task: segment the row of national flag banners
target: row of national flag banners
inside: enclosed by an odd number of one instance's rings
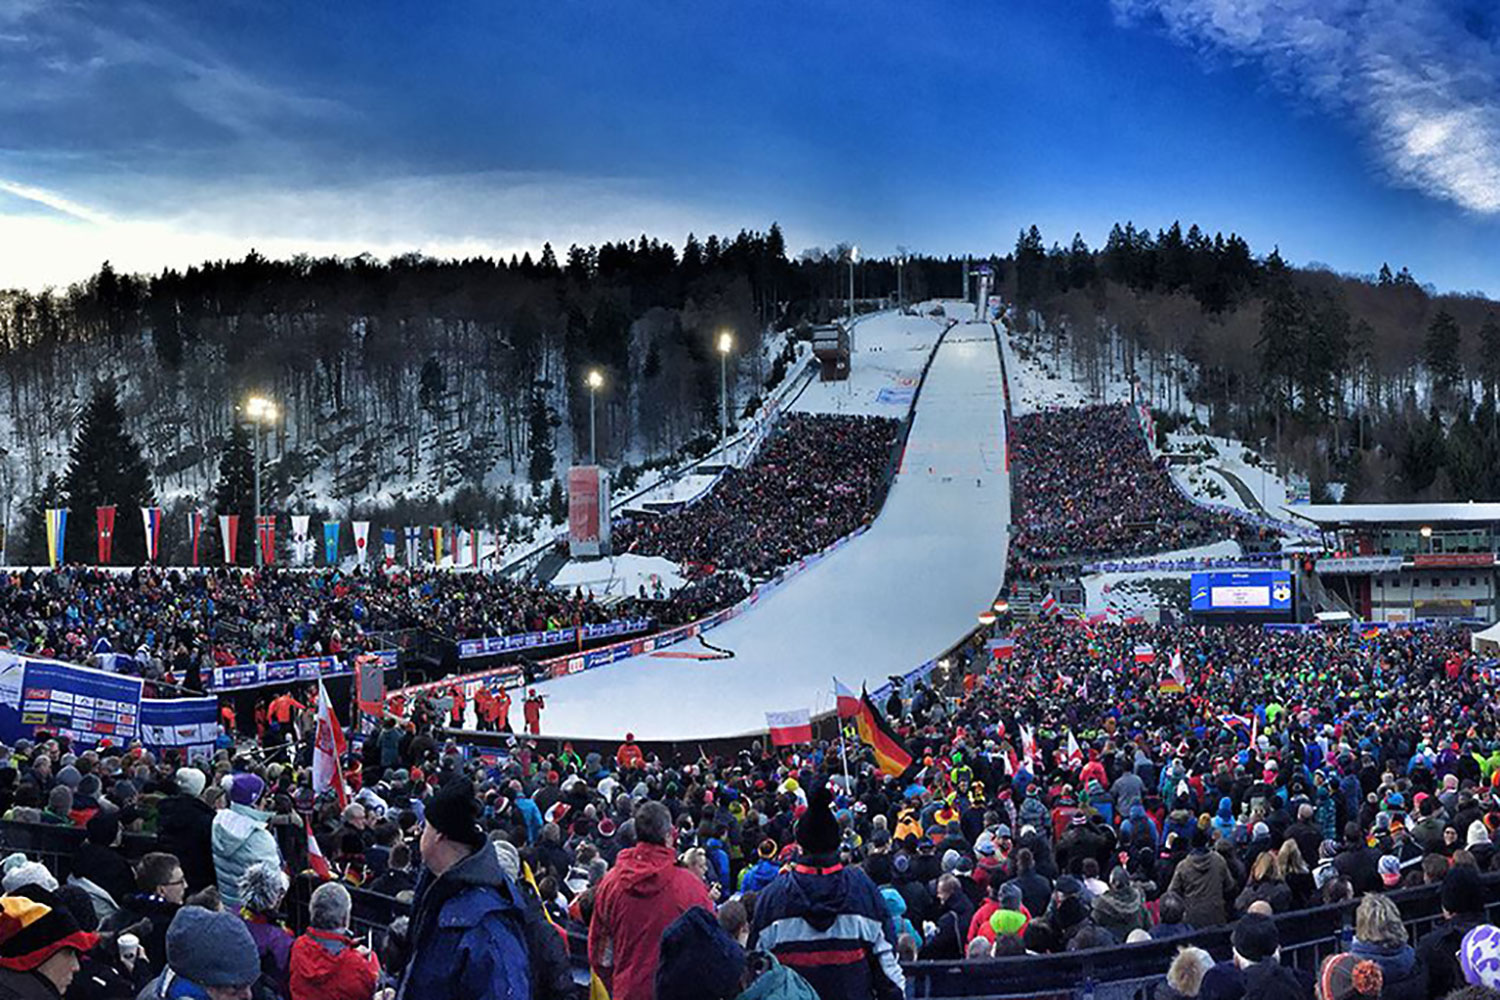
[[[412,525],[380,528],[378,560],[391,565],[401,560],[408,566],[480,567],[497,559],[503,547],[502,535],[494,529]],[[376,549],[371,543],[371,523],[367,520],[323,521],[320,539],[314,540],[311,530],[312,515],[289,515],[291,564],[312,566],[318,562],[317,541],[321,541],[322,565],[336,565],[349,553],[361,564],[368,562]],[[65,562],[64,546],[70,509],[49,507],[44,512],[49,567],[56,568]],[[96,563],[112,563],[117,510],[113,505],[96,507]],[[217,524],[223,564],[234,565],[239,555],[240,514],[218,513]],[[141,507],[140,511],[146,542],[146,562],[159,562],[164,518],[160,507]],[[204,544],[209,513],[193,510],[186,516],[191,566],[201,566],[208,556]],[[278,515],[258,515],[253,526],[266,564],[276,563]],[[345,546],[345,522],[353,541],[352,553]]]
[[[877,767],[882,774],[895,777],[905,774],[913,765],[913,758],[894,729],[881,713],[865,689],[858,696],[834,677],[833,681],[838,717],[841,728],[846,719],[853,719],[853,730],[859,738],[873,753]],[[767,712],[766,717],[772,744],[776,746],[786,746],[812,742],[810,711],[804,708],[787,712]]]

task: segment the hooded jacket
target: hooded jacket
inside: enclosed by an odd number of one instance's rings
[[[1197,928],[1216,926],[1226,922],[1226,895],[1234,886],[1227,864],[1217,851],[1195,849],[1176,866],[1169,889],[1184,897],[1186,922]]]
[[[613,1000],[653,1000],[662,934],[688,908],[700,907],[712,913],[714,906],[703,881],[686,869],[677,866],[675,853],[667,846],[645,843],[621,851],[614,866],[598,886],[588,937],[589,964],[608,987]]]
[[[1137,929],[1150,931],[1151,919],[1146,910],[1144,896],[1138,887],[1132,885],[1123,890],[1110,889],[1094,899],[1092,907],[1093,918],[1096,924],[1110,932],[1118,943],[1123,943],[1131,931]]]
[[[774,881],[757,898],[751,942],[804,976],[823,1000],[902,1000],[906,980],[895,954],[895,933],[885,902],[873,883],[861,869],[845,867],[834,858],[810,856]]]
[[[409,931],[411,957],[397,990],[397,1000],[435,1000],[439,997],[482,997],[488,1000],[525,1000],[531,996],[529,960],[523,936],[523,908],[514,885],[501,869],[495,851],[486,845],[436,878],[424,870],[418,884]]]
[[[282,860],[275,839],[267,827],[272,814],[235,802],[227,809],[218,811],[212,822],[211,842],[218,889],[224,908],[230,912],[237,912],[241,904],[239,893],[240,878],[250,865],[263,861],[282,868]]]
[[[195,892],[215,882],[216,876],[213,849],[211,844],[215,810],[200,798],[180,793],[165,796],[158,805],[157,834],[161,850],[175,855],[180,861],[189,892]]]
[[[332,931],[310,928],[292,944],[290,974],[290,1000],[369,1000],[373,993],[379,973],[379,961],[373,954],[365,955],[357,951],[357,943],[345,935]]]

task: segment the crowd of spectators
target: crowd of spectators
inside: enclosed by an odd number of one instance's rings
[[[1014,418],[1011,424],[1013,507],[1021,513],[1011,545],[1012,559],[1023,562],[1077,562],[1101,557],[1163,552],[1193,547],[1235,535],[1239,529],[1234,521],[1195,506],[1175,487],[1162,461],[1153,460],[1130,408],[1123,403],[1031,413]]]
[[[348,805],[312,794],[309,746],[270,760],[246,743],[189,766],[130,747],[76,753],[56,739],[0,750],[0,814],[12,821],[84,828],[89,844],[70,858],[71,885],[17,856],[0,865],[5,893],[44,893],[76,923],[58,929],[84,963],[67,997],[127,997],[166,973],[218,988],[253,986],[263,996],[455,995],[568,996],[569,947],[615,1000],[785,996],[897,998],[904,986],[903,962],[1084,951],[1142,940],[1180,940],[1176,958],[1159,969],[1161,997],[1313,997],[1312,978],[1278,962],[1283,914],[1300,911],[1348,944],[1321,969],[1320,996],[1423,997],[1500,981],[1500,931],[1487,925],[1500,826],[1500,720],[1487,667],[1468,654],[1463,630],[1269,632],[1250,627],[1099,626],[1055,622],[1018,628],[1013,654],[989,665],[980,646],[913,692],[894,692],[885,706],[915,763],[904,776],[882,775],[869,752],[851,748],[847,781],[836,744],[660,756],[627,739],[611,754],[516,739],[496,755],[467,756],[427,723],[387,722],[347,760]],[[352,931],[347,887],[386,895],[413,908],[371,941]],[[1434,885],[1444,918],[1419,938],[1407,933],[1397,904],[1408,886]],[[1232,924],[1233,960],[1216,962],[1197,946],[1196,932]],[[132,830],[154,835],[149,854],[122,851]],[[1183,693],[1161,690],[1172,659],[1188,679]],[[0,997],[6,995],[7,927],[0,919]],[[209,954],[191,944],[210,932],[225,943]]]
[[[0,574],[0,627],[13,649],[75,662],[98,664],[103,654],[110,668],[154,677],[196,678],[209,666],[338,654],[354,648],[367,648],[370,634],[417,627],[454,640],[545,630],[652,614],[652,608],[630,600],[605,607],[586,593],[524,584],[496,574],[396,568],[388,572],[299,571],[270,567],[255,571],[234,569],[168,570],[146,567],[122,574],[79,566],[54,570]]]
[[[712,491],[692,505],[664,516],[623,521],[612,527],[615,550],[659,556],[705,571],[732,570],[762,579],[869,523],[878,512],[888,485],[886,473],[901,422],[889,418],[816,414],[789,414],[748,467],[728,469]]]

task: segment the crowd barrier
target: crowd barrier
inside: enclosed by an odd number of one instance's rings
[[[1277,565],[1288,557],[1283,553],[1256,553],[1240,556],[1207,557],[1176,559],[1150,559],[1107,561],[1082,564],[1080,572],[1085,574],[1111,572],[1135,573],[1140,572],[1188,571],[1234,568],[1263,568],[1268,565]]]
[[[204,676],[205,687],[210,694],[221,694],[261,687],[300,683],[311,683],[327,678],[352,675],[354,671],[354,658],[358,656],[376,657],[387,670],[398,665],[398,650],[379,650],[366,652],[351,652],[337,656],[306,657],[297,659],[216,666]]]
[[[457,657],[461,660],[588,641],[647,630],[654,624],[650,618],[620,620],[599,624],[582,625],[581,630],[574,626],[542,631],[456,641]]]

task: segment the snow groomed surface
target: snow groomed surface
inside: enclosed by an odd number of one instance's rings
[[[615,739],[630,731],[643,739],[691,739],[764,731],[765,713],[806,707],[816,714],[832,707],[832,675],[854,687],[866,681],[872,688],[933,658],[970,630],[1003,582],[1010,512],[1009,482],[1006,474],[1001,367],[991,326],[962,323],[951,330],[938,349],[920,395],[903,462],[882,511],[871,528],[759,601],[752,609],[705,635],[712,645],[733,651],[733,658],[709,660],[646,654],[537,685],[548,700],[542,719],[545,734]],[[816,383],[799,399],[796,410],[902,415],[941,326],[929,317],[891,314],[859,323],[852,383]],[[698,649],[696,641],[673,647],[678,652]]]

